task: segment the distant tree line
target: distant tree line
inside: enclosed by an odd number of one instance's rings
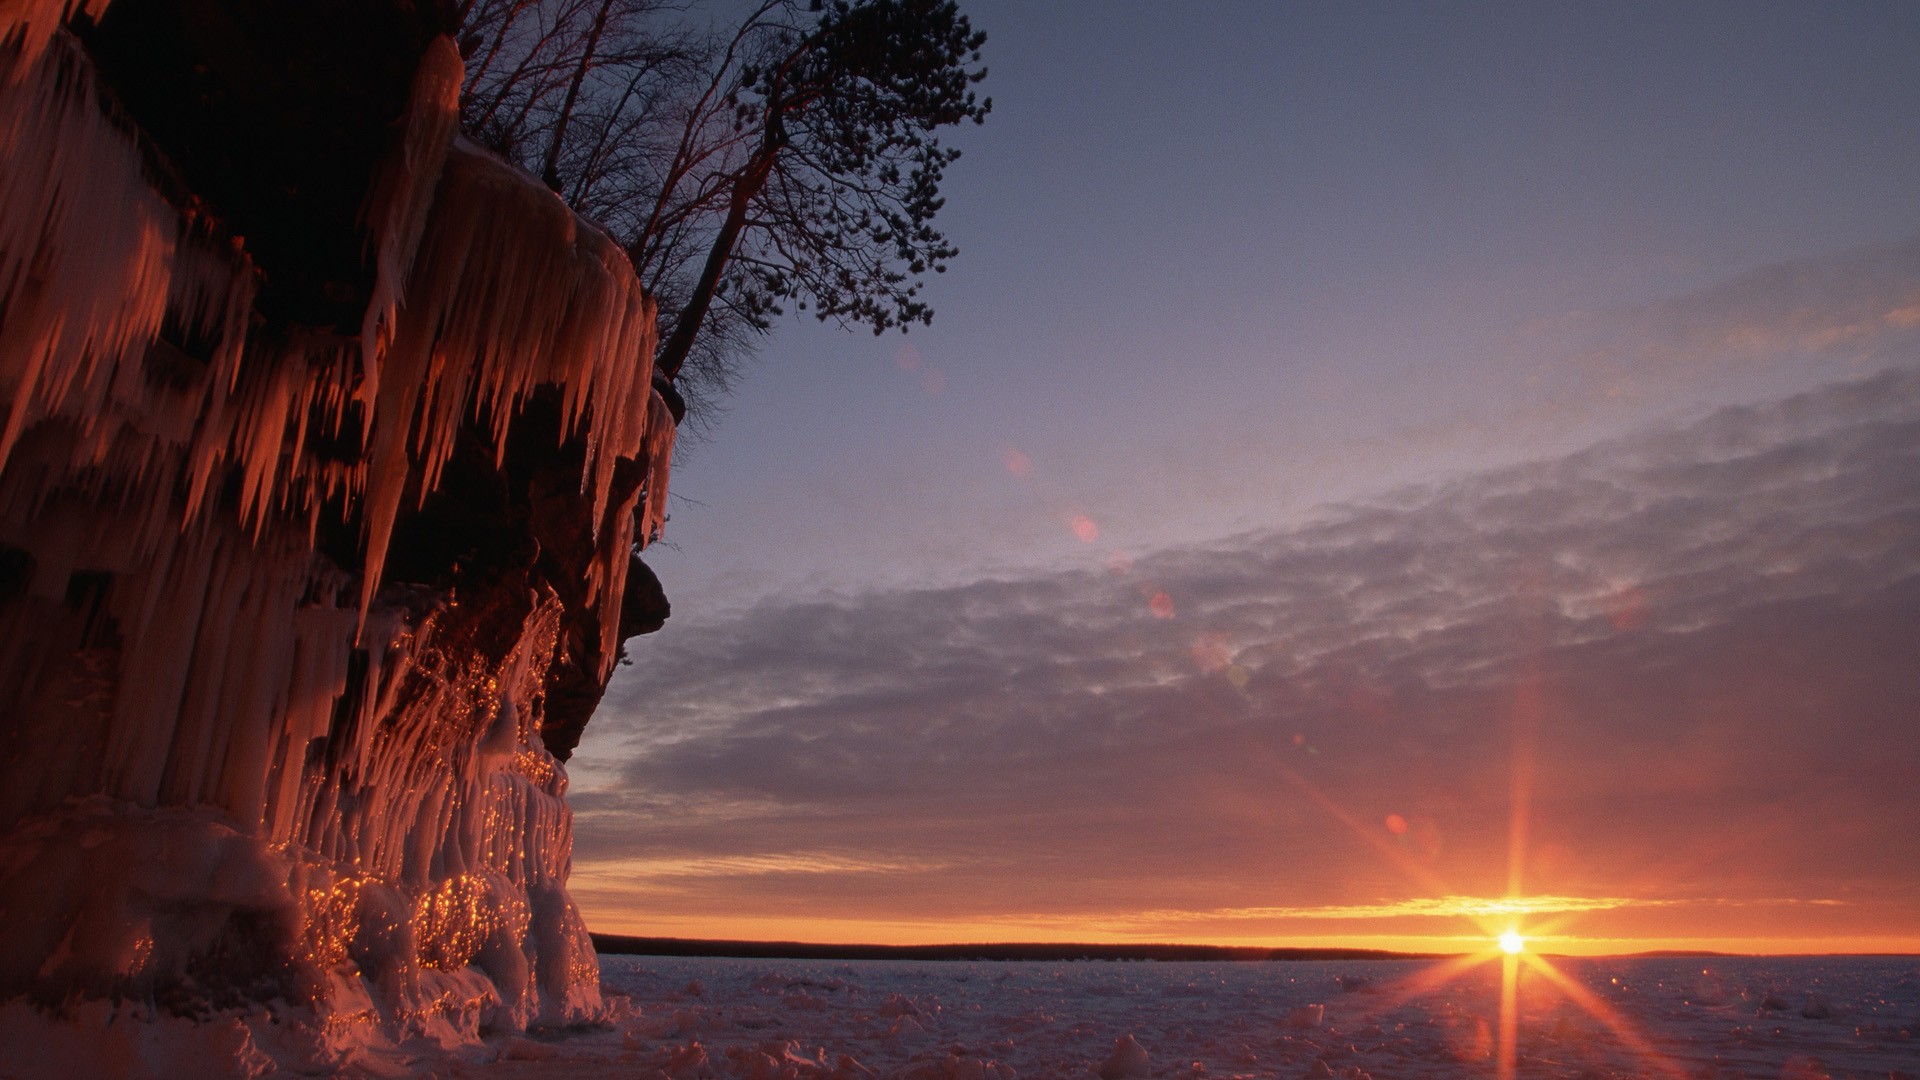
[[[462,109],[468,135],[531,173],[618,240],[661,307],[656,373],[679,387],[696,429],[709,420],[762,336],[787,306],[879,332],[931,320],[920,294],[925,274],[942,272],[956,250],[934,225],[943,173],[959,152],[939,142],[940,129],[986,118],[991,102],[976,95],[984,35],[948,0],[754,0],[734,23],[703,20],[672,0],[463,0],[461,46],[467,70]]]

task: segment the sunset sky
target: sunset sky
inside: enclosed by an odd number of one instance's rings
[[[884,338],[796,321],[780,328],[714,433],[677,461],[669,545],[649,550],[676,614],[634,649],[571,766],[577,833],[573,890],[594,929],[638,934],[829,941],[1134,940],[1469,949],[1516,920],[1561,950],[1920,951],[1920,79],[1920,8],[1910,4],[1567,5],[1041,4],[963,0],[988,42],[990,122],[960,135],[942,220],[962,254],[931,288],[935,326]]]

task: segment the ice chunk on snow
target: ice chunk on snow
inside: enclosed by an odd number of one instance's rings
[[[706,1050],[702,1044],[696,1041],[673,1050],[662,1071],[673,1080],[716,1080],[717,1075],[711,1064]]]
[[[900,1015],[894,1019],[888,1029],[885,1037],[891,1042],[912,1044],[926,1041],[928,1036],[923,1026],[912,1015]]]
[[[929,997],[924,1001],[920,998],[896,993],[890,995],[878,1009],[877,1014],[883,1018],[902,1017],[929,1017],[937,1015],[940,1009],[938,998]]]
[[[1118,1038],[1112,1053],[1098,1069],[1098,1076],[1103,1080],[1142,1080],[1151,1076],[1148,1053],[1129,1033]]]

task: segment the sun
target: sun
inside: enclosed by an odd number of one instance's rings
[[[1510,929],[1498,935],[1498,944],[1501,950],[1510,955],[1518,955],[1524,950],[1525,940],[1517,930]]]

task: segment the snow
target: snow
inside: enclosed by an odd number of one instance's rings
[[[1248,963],[827,962],[605,957],[602,974],[622,1017],[610,1032],[553,1041],[556,1054],[544,1069],[505,1076],[647,1076],[698,1043],[717,1078],[753,1077],[752,1057],[786,1050],[801,1061],[852,1061],[878,1077],[1017,1075],[1022,1078],[1213,1077],[1445,1077],[1491,1074],[1500,1000],[1499,962],[1414,992],[1412,980],[1436,967],[1430,962]],[[1717,958],[1555,959],[1553,964],[1606,1005],[1657,1061],[1540,977],[1523,973],[1519,998],[1518,1076],[1531,1077],[1683,1075],[1735,1077],[1920,1075],[1920,958]],[[926,1034],[911,1041],[897,1037],[906,1017]],[[823,1078],[835,1072],[817,1067],[784,1075]],[[704,985],[698,997],[683,991],[691,979]]]
[[[1410,982],[1433,969],[1428,962],[1268,963],[813,962],[607,956],[602,966],[612,1004],[609,1023],[594,1029],[497,1036],[482,1044],[374,1041],[335,1055],[330,1066],[346,1076],[481,1077],[522,1080],[706,1078],[713,1080],[854,1080],[865,1076],[925,1080],[1380,1077],[1435,1078],[1494,1074],[1500,995],[1498,963],[1409,994]],[[1536,977],[1523,977],[1519,996],[1518,1077],[1895,1077],[1920,1075],[1920,957],[1689,958],[1554,960],[1568,977],[1599,1000],[1617,1028]],[[23,1078],[58,1075],[33,1063],[75,1047],[92,1047],[102,1077],[284,1074],[303,1053],[252,1007],[231,1009],[197,1024],[134,1016],[130,1005],[112,1026],[102,1005],[60,1022],[15,1005],[0,1009],[0,1045],[33,1049],[16,1067]],[[1290,1017],[1318,1005],[1322,1024],[1302,1029]],[[225,1074],[206,1071],[209,1060],[232,1063]],[[83,1030],[101,1033],[97,1046],[78,1037]],[[899,1037],[909,1022],[920,1037]]]
[[[538,738],[543,674],[555,660],[563,612],[553,595],[533,595],[501,653],[463,639],[455,599],[380,579],[394,523],[437,485],[461,425],[477,417],[502,448],[521,405],[541,387],[559,387],[564,431],[587,447],[580,482],[597,548],[588,576],[610,666],[629,551],[660,533],[674,438],[670,411],[651,383],[653,308],[618,249],[536,182],[453,135],[458,53],[442,40],[424,58],[395,151],[376,178],[364,209],[376,294],[357,336],[250,337],[257,268],[216,220],[180,213],[149,186],[137,137],[102,102],[86,56],[55,28],[69,3],[10,0],[0,17],[0,542],[32,558],[25,594],[0,605],[0,705],[12,751],[0,766],[1,1071],[22,1077],[322,1074],[659,1077],[1438,1076],[1484,1070],[1498,988],[1471,979],[1401,1001],[1393,991],[1414,965],[842,964],[596,958],[566,887],[572,840],[566,773]],[[1689,1070],[1751,1075],[1920,1072],[1913,1043],[1920,983],[1912,961],[1802,961],[1584,961],[1568,970]],[[1521,1074],[1643,1074],[1642,1051],[1551,992],[1522,995]],[[314,555],[315,531],[344,508],[365,525],[360,575]],[[642,463],[646,482],[616,499],[618,461]],[[357,444],[358,456],[314,453],[318,437]],[[169,324],[204,346],[192,357],[163,338]]]
[[[597,549],[589,574],[605,675],[615,661],[620,603],[631,550],[659,534],[673,444],[672,417],[652,385],[653,308],[619,248],[534,180],[454,136],[460,62],[452,41],[436,41],[423,60],[395,149],[375,177],[364,208],[376,295],[357,338],[305,330],[263,339],[250,329],[259,270],[206,213],[181,213],[149,185],[144,152],[125,119],[108,113],[89,59],[55,24],[66,4],[7,3],[0,20],[0,548],[31,560],[26,594],[0,602],[0,710],[13,751],[0,767],[0,908],[8,926],[0,995],[120,1002],[92,1015],[116,1034],[86,1043],[124,1063],[150,1059],[181,1017],[239,999],[294,1002],[248,1036],[268,1057],[333,1067],[376,1045],[476,1045],[482,1033],[582,1023],[604,1015],[594,954],[566,886],[572,840],[565,771],[539,739],[544,675],[555,662],[563,611],[552,592],[536,592],[505,643],[478,649],[452,597],[381,578],[399,515],[435,490],[462,426],[477,418],[501,447],[528,396],[550,386],[562,397],[563,437],[587,448],[580,483]],[[360,574],[315,554],[316,530],[334,516],[363,524]],[[616,500],[614,466],[624,458],[645,467],[644,483]],[[316,452],[321,437],[360,453]]]

